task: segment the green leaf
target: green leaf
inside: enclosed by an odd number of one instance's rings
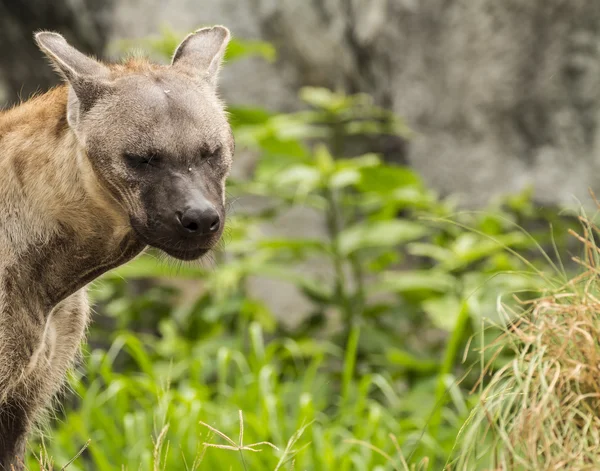
[[[381,165],[381,159],[379,155],[374,153],[368,153],[356,157],[348,158],[338,158],[336,161],[336,166],[341,169],[352,169],[357,170],[369,167],[377,167]]]
[[[261,150],[263,154],[258,163],[261,169],[263,169],[268,166],[279,169],[283,169],[293,163],[307,161],[310,154],[303,144],[296,140],[281,140],[272,136],[261,138],[260,143]]]
[[[431,360],[421,359],[409,352],[392,347],[387,350],[386,355],[387,361],[393,365],[398,366],[405,370],[412,371],[422,374],[433,374],[440,366],[437,361]]]
[[[416,291],[426,291],[444,293],[455,289],[457,282],[454,277],[442,271],[428,270],[409,270],[400,272],[386,272],[382,274],[382,280],[379,287],[400,293]]]
[[[402,220],[385,220],[381,221],[366,221],[347,228],[340,233],[338,237],[338,244],[340,252],[345,256],[362,249],[386,247],[395,247],[406,242],[421,238],[429,232],[425,226],[414,222]]]
[[[262,108],[249,107],[233,106],[228,106],[227,111],[229,115],[229,120],[233,128],[248,125],[256,125],[266,123],[272,115]]]
[[[304,165],[296,165],[283,171],[277,175],[277,187],[284,189],[290,189],[290,186],[294,191],[298,191],[302,193],[307,193],[317,188],[321,182],[321,174],[317,169]]]
[[[375,120],[353,121],[349,123],[345,126],[345,132],[350,135],[388,135],[392,134],[407,138],[411,137],[411,130],[403,121],[396,119],[391,122],[389,121],[394,117],[389,117],[388,119],[380,120]]]
[[[300,98],[307,103],[314,107],[330,111],[337,111],[347,106],[349,102],[345,95],[336,93],[326,88],[314,87],[303,87],[300,91]]]
[[[526,235],[521,232],[514,232],[495,236],[490,238],[470,232],[466,232],[459,235],[450,248],[454,256],[453,260],[448,260],[444,265],[449,269],[457,269],[489,257],[497,253],[501,253],[505,251],[507,247],[517,247],[524,248],[531,245],[531,241]]]
[[[354,185],[360,180],[360,173],[355,169],[344,169],[336,171],[332,174],[329,180],[329,186],[332,188],[339,189]]]
[[[439,262],[443,262],[450,263],[453,259],[454,255],[451,250],[436,244],[423,242],[416,242],[408,245],[407,249],[410,254],[419,257],[427,257]]]
[[[315,159],[316,165],[320,172],[324,175],[328,175],[334,171],[335,165],[334,160],[332,156],[326,146],[322,145],[318,145],[315,150]]]
[[[316,252],[320,253],[328,251],[329,248],[327,243],[318,239],[313,239],[271,238],[269,239],[264,239],[258,242],[258,247],[266,249],[270,249],[276,252],[281,251],[289,251],[305,255]]]
[[[273,315],[265,303],[259,300],[253,299],[244,299],[240,308],[240,314],[250,320],[256,322],[268,332],[271,333],[275,331],[277,324]]]
[[[231,61],[250,56],[260,57],[269,62],[273,62],[276,58],[276,49],[271,43],[257,40],[245,40],[234,38],[232,38],[228,44],[225,56],[225,61]]]
[[[328,128],[322,125],[315,125],[314,122],[319,122],[319,117],[312,111],[304,111],[289,115],[277,115],[268,121],[268,129],[281,140],[300,139],[324,139],[329,136],[329,132]]]
[[[393,193],[403,187],[422,187],[422,182],[420,178],[413,170],[403,167],[382,165],[383,166],[370,166],[361,169],[361,180],[358,187],[363,191],[368,192],[375,192],[388,195]]]
[[[314,282],[311,280],[303,280],[303,283],[300,284],[300,289],[304,295],[314,302],[318,304],[328,304],[333,303],[334,297],[332,291],[325,285]]]
[[[454,330],[455,324],[461,309],[461,302],[454,294],[441,297],[427,300],[423,304],[423,308],[436,327],[445,330],[449,332]]]

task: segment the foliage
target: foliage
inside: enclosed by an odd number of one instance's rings
[[[575,258],[582,272],[567,283],[558,283],[550,279],[546,280],[548,291],[544,296],[521,305],[515,321],[506,329],[502,343],[487,347],[497,353],[502,347],[514,350],[514,358],[503,368],[497,371],[481,395],[480,399],[462,433],[456,460],[458,469],[516,469],[520,470],[559,469],[585,470],[596,469],[600,466],[600,443],[598,433],[600,425],[600,392],[597,373],[600,355],[598,340],[599,335],[598,266],[600,250],[597,245],[598,228],[587,219],[583,219],[584,236],[574,234],[584,245],[584,258]]]
[[[303,88],[300,95],[307,107],[297,113],[279,114],[243,107],[230,108],[239,153],[258,157],[250,178],[231,180],[229,190],[232,203],[225,246],[211,266],[164,264],[152,252],[110,273],[94,286],[93,295],[103,315],[91,330],[89,351],[79,374],[70,382],[78,397],[53,424],[44,445],[58,463],[66,463],[91,438],[91,444],[68,469],[196,469],[254,469],[351,470],[440,469],[450,459],[457,435],[477,398],[465,392],[477,382],[482,362],[494,370],[509,360],[503,356],[462,352],[470,338],[477,346],[497,339],[502,329],[481,329],[484,318],[500,324],[496,309],[499,296],[519,291],[526,300],[542,281],[525,257],[534,254],[539,244],[562,243],[543,239],[548,221],[562,225],[550,211],[535,210],[526,191],[480,212],[458,212],[451,200],[438,198],[410,168],[394,165],[374,153],[354,152],[361,142],[390,135],[409,140],[411,133],[401,120],[363,95],[349,96],[318,88]],[[293,286],[308,307],[305,312],[272,312],[270,300],[257,297],[250,283],[260,277]],[[316,228],[309,235],[276,233],[282,217],[291,214],[311,214]],[[233,437],[240,433],[240,409],[243,413],[244,443],[270,442],[252,447],[233,446],[210,427]],[[181,302],[183,281],[194,283],[192,301]],[[169,36],[156,49],[168,56],[177,40]],[[284,321],[292,315],[302,320],[293,324]],[[535,231],[525,234],[523,224]]]

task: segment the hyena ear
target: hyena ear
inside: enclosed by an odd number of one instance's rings
[[[184,68],[192,71],[203,77],[215,88],[219,71],[227,45],[230,39],[230,32],[225,26],[214,26],[212,27],[200,29],[193,33],[187,36],[177,48],[172,59],[172,65],[177,68]]]
[[[111,73],[106,66],[92,58],[85,55],[69,44],[60,34],[51,32],[37,32],[35,36],[35,40],[40,49],[45,53],[61,76],[69,82],[70,88],[68,110],[69,123],[73,125],[78,122],[80,113],[89,110],[93,105],[109,88],[108,80]]]

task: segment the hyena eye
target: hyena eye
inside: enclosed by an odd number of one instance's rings
[[[154,167],[158,166],[160,162],[160,157],[156,154],[145,154],[125,153],[124,158],[127,165],[133,168],[138,168],[142,166],[148,167],[146,166]]]
[[[219,147],[214,150],[210,150],[202,152],[201,155],[201,160],[205,161],[208,160],[214,160],[218,159],[221,154],[221,148]]]

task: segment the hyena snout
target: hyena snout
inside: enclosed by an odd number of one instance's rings
[[[212,204],[205,200],[189,206],[180,211],[176,211],[176,225],[177,229],[182,235],[192,237],[200,237],[217,233],[220,229],[221,225],[221,219],[219,213]]]
[[[145,222],[137,222],[136,218],[131,219],[133,228],[141,239],[146,243],[180,260],[190,260],[200,258],[217,245],[224,228],[224,207],[218,207],[206,198],[199,196],[190,198],[188,194],[186,198],[172,198],[170,202],[163,204],[156,211],[149,211]]]

